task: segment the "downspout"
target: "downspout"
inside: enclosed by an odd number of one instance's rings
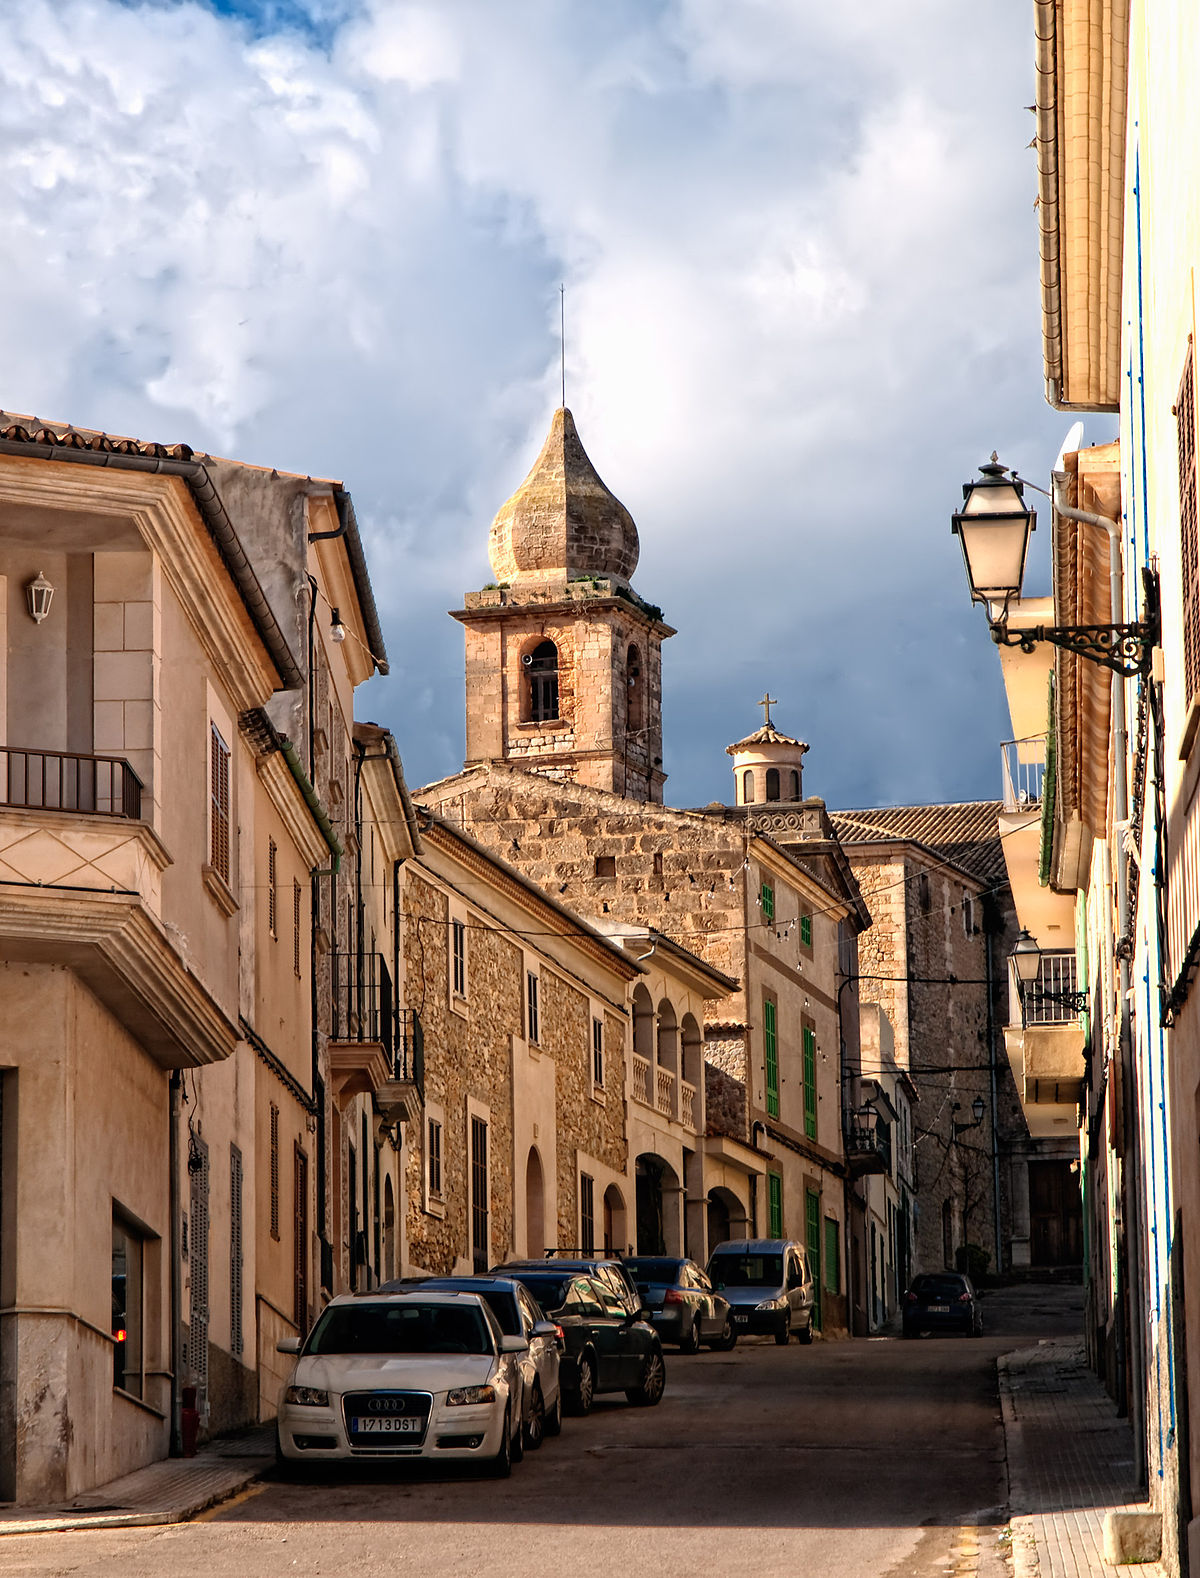
[[[181,1325],[182,1297],[181,1194],[179,1176],[179,1126],[182,1102],[182,1071],[174,1068],[169,1077],[168,1192],[168,1210],[169,1214],[168,1251],[171,1260],[169,1276],[169,1309],[170,1423],[169,1456],[182,1457],[182,1377],[183,1351]]]
[[[1003,1248],[1001,1227],[999,1150],[996,1028],[994,1006],[995,975],[993,929],[985,915],[985,931],[987,1011],[987,1039],[989,1062],[992,1167],[993,1177],[994,1263],[996,1275],[1001,1275],[1003,1270]],[[993,908],[989,894],[988,909]]]

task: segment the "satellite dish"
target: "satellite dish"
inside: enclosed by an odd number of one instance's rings
[[[1077,452],[1081,445],[1084,432],[1084,424],[1080,419],[1072,424],[1065,437],[1059,451],[1053,467],[1053,472],[1061,472],[1064,468],[1064,461],[1066,454]]]

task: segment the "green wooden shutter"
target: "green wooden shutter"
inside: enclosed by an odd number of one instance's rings
[[[840,1251],[839,1224],[834,1218],[825,1218],[824,1266],[824,1287],[832,1293],[840,1293]]]
[[[811,947],[812,943],[812,918],[810,914],[802,914],[800,917],[800,939],[803,946]]]
[[[806,1189],[806,1244],[810,1265],[814,1294],[813,1318],[815,1327],[820,1330],[822,1326],[821,1291],[822,1273],[820,1195],[815,1191]]]
[[[778,1117],[780,1112],[779,1095],[779,1077],[778,1064],[776,1004],[770,1000],[764,1000],[763,1026],[766,1079],[766,1108],[769,1116]]]
[[[783,1236],[782,1178],[778,1173],[768,1173],[769,1199],[769,1236],[777,1239]]]
[[[761,908],[764,920],[773,923],[775,916],[774,893],[772,884],[764,882],[761,886]]]
[[[817,1135],[816,1047],[815,1032],[811,1027],[804,1027],[803,1034],[804,1129],[807,1137],[815,1139]]]

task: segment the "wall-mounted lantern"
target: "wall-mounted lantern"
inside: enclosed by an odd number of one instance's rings
[[[38,625],[48,616],[55,589],[40,570],[37,577],[25,586],[29,615]]]

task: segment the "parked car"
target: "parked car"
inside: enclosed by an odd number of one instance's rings
[[[520,1270],[537,1270],[550,1268],[559,1273],[578,1272],[589,1276],[611,1290],[629,1312],[635,1314],[642,1306],[641,1298],[621,1259],[605,1256],[586,1256],[556,1253],[540,1259],[512,1260],[491,1269],[491,1274],[508,1275]]]
[[[607,1284],[585,1274],[562,1270],[557,1262],[540,1262],[531,1267],[514,1267],[509,1274],[523,1283],[563,1331],[565,1346],[562,1373],[568,1412],[586,1416],[597,1393],[623,1390],[629,1401],[640,1406],[656,1406],[665,1390],[665,1363],[659,1337],[640,1311],[631,1313]]]
[[[288,1339],[277,1345],[280,1352],[299,1354],[281,1398],[277,1423],[278,1456],[286,1464],[357,1460],[431,1458],[482,1463],[502,1477],[523,1453],[522,1418],[512,1391],[510,1357],[526,1352],[524,1336],[505,1335],[479,1295],[417,1288],[405,1293],[337,1296],[323,1311],[306,1340]]]
[[[662,1339],[676,1343],[683,1353],[696,1353],[703,1342],[716,1349],[731,1350],[738,1339],[731,1304],[721,1293],[715,1291],[703,1270],[687,1257],[624,1257],[625,1269],[634,1281],[643,1306],[650,1310],[654,1327]]]
[[[968,1276],[953,1272],[939,1272],[919,1275],[915,1277],[904,1297],[902,1316],[902,1331],[905,1338],[917,1337],[922,1330],[936,1331],[960,1331],[969,1336],[978,1337],[984,1332],[979,1296]]]
[[[715,1290],[722,1293],[732,1306],[736,1332],[773,1334],[777,1345],[785,1346],[793,1333],[801,1343],[811,1343],[814,1335],[814,1289],[805,1247],[794,1240],[730,1240],[718,1245],[711,1254],[706,1272]]]
[[[547,1320],[532,1294],[518,1281],[510,1277],[480,1276],[413,1278],[382,1285],[381,1291],[400,1290],[418,1284],[427,1291],[442,1290],[476,1293],[487,1304],[505,1336],[521,1335],[529,1346],[525,1355],[513,1355],[511,1361],[520,1374],[521,1414],[524,1426],[524,1442],[527,1449],[537,1450],[546,1435],[558,1435],[562,1427],[562,1392],[560,1382],[560,1356],[564,1345],[561,1328]]]

